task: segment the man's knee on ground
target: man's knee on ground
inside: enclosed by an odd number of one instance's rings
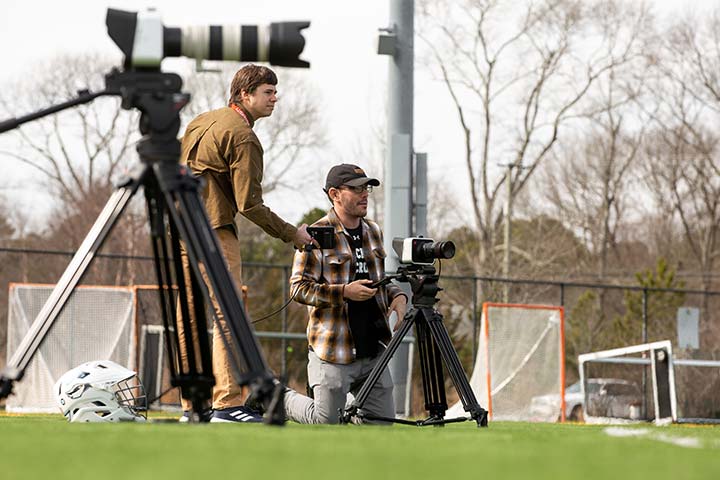
[[[321,384],[313,386],[314,398],[314,415],[315,423],[322,424],[335,424],[339,423],[339,410],[344,408],[347,395],[346,390],[342,384],[338,385],[326,385]]]

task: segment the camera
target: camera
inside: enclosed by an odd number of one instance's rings
[[[407,238],[394,238],[392,244],[394,250],[402,264],[428,265],[432,265],[435,259],[451,259],[455,254],[455,244],[451,241],[446,241],[434,242],[432,238],[416,237],[411,237]]]
[[[158,69],[163,58],[184,56],[194,58],[199,62],[203,60],[222,60],[256,62],[268,62],[272,65],[309,68],[309,63],[299,59],[305,45],[305,40],[300,31],[310,26],[308,21],[278,22],[262,26],[251,25],[174,27],[165,27],[158,12],[152,9],[141,12],[131,12],[113,9],[108,9],[106,19],[108,33],[111,38],[125,54],[125,69]]]
[[[335,247],[335,229],[331,226],[319,226],[315,227],[308,227],[307,230],[309,235],[318,242],[320,249],[331,249]],[[315,246],[311,244],[306,247],[306,251],[311,249]]]

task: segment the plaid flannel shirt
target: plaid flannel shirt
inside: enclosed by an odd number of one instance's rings
[[[332,226],[335,230],[335,248],[331,250],[314,249],[309,252],[300,250],[295,253],[292,274],[290,281],[292,290],[298,289],[294,297],[297,302],[308,305],[309,317],[307,329],[307,336],[309,344],[320,359],[333,363],[348,364],[355,360],[355,349],[349,325],[347,304],[343,296],[343,286],[351,282],[355,275],[356,264],[349,242],[349,235],[337,217],[335,211],[331,209],[326,216],[314,223],[313,226]],[[376,223],[362,219],[363,227],[363,248],[368,267],[370,280],[377,281],[385,274],[384,261],[386,255],[383,245],[382,231]],[[384,327],[380,333],[380,340],[386,344],[392,336],[387,321],[389,305],[396,296],[405,294],[398,286],[390,284],[379,288],[374,298],[385,317]]]

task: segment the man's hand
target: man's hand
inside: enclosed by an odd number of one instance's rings
[[[378,290],[375,288],[370,288],[366,285],[373,284],[372,280],[366,279],[361,280],[357,280],[348,284],[346,284],[343,293],[344,298],[355,301],[364,301],[373,297]]]
[[[311,237],[307,231],[307,224],[303,224],[298,227],[297,231],[293,240],[294,245],[299,249],[301,249],[306,245],[311,243],[315,246],[319,248],[319,243]]]
[[[397,320],[394,326],[393,331],[397,331],[399,327],[403,322],[404,318],[407,308],[407,297],[404,295],[397,295],[393,300],[389,307],[388,314],[388,318],[393,311],[397,314]]]

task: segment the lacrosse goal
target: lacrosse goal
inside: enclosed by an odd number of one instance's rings
[[[480,404],[487,408],[490,420],[537,421],[565,421],[564,392],[565,377],[564,362],[564,311],[562,307],[522,304],[484,303],[483,307],[478,351],[470,384]],[[462,413],[462,407],[457,404],[448,411],[448,416]]]

